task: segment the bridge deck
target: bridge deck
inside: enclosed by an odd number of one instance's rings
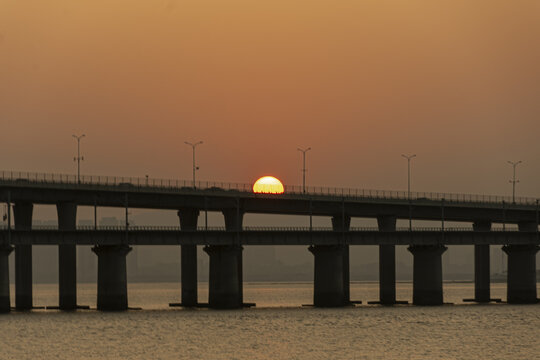
[[[327,216],[346,214],[350,216],[371,218],[388,215],[403,219],[462,221],[486,221],[504,223],[537,222],[539,217],[538,200],[533,198],[516,198],[515,203],[511,197],[484,195],[437,193],[427,192],[413,192],[393,191],[337,188],[307,187],[305,194],[299,186],[285,186],[285,193],[277,195],[252,193],[250,184],[235,184],[220,182],[198,182],[194,188],[191,182],[176,180],[163,180],[115,177],[83,176],[80,183],[71,175],[25,173],[9,172],[0,172],[0,202],[30,202],[36,204],[56,204],[60,202],[71,202],[85,206],[122,207],[178,210],[182,208],[196,208],[200,210],[219,211],[237,207],[241,213],[258,213]]]
[[[206,245],[231,245],[235,244],[248,245],[337,245],[341,244],[358,245],[380,245],[384,244],[399,245],[478,245],[482,244],[501,245],[540,245],[539,232],[496,231],[484,232],[465,230],[429,231],[403,231],[387,232],[366,230],[360,231],[337,232],[321,230],[277,230],[273,231],[261,230],[248,230],[236,232],[215,230],[201,231],[155,230],[77,230],[73,231],[41,230],[16,231],[0,230],[0,244],[56,245],[61,244],[94,245],[117,245],[121,244],[138,245],[181,245],[185,244]]]

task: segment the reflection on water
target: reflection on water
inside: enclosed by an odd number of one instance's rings
[[[312,284],[246,283],[244,289],[246,302],[257,302],[257,308],[228,311],[219,311],[202,309],[192,310],[168,307],[167,303],[179,301],[179,285],[170,283],[153,284],[129,284],[129,304],[144,310],[119,313],[103,313],[93,310],[70,313],[54,311],[39,310],[28,313],[13,313],[0,316],[1,359],[104,359],[128,358],[133,359],[284,359],[464,359],[479,358],[502,359],[537,359],[540,349],[537,339],[540,325],[540,305],[522,305],[493,304],[487,305],[463,304],[462,299],[472,297],[474,289],[472,284],[445,283],[445,301],[457,304],[434,307],[417,307],[409,305],[390,307],[367,305],[337,309],[318,309],[299,305],[312,303]],[[34,285],[35,305],[57,305],[57,285]],[[351,299],[366,301],[378,299],[378,284],[352,283]],[[82,284],[79,288],[79,303],[95,307],[96,285]],[[412,284],[398,284],[397,293],[400,300],[410,300],[412,296]],[[492,297],[505,298],[505,284],[492,284]],[[207,299],[206,284],[201,284],[199,295],[202,302]]]

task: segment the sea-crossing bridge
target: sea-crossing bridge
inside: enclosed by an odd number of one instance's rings
[[[126,256],[131,249],[130,245],[179,245],[181,249],[181,305],[198,307],[196,246],[203,246],[210,259],[209,296],[208,306],[215,308],[238,308],[243,306],[242,275],[242,246],[269,245],[306,245],[314,257],[314,305],[324,307],[351,304],[349,293],[349,247],[356,245],[379,245],[379,262],[380,304],[396,304],[395,285],[395,245],[406,245],[413,256],[413,303],[419,305],[438,305],[443,303],[441,256],[448,245],[472,245],[475,252],[475,302],[491,302],[489,245],[501,245],[508,255],[507,302],[512,303],[537,303],[536,282],[536,253],[539,248],[539,204],[537,199],[479,195],[408,192],[335,188],[286,186],[284,194],[256,194],[251,191],[251,185],[214,182],[196,182],[140,178],[64,175],[0,171],[0,201],[8,204],[7,225],[0,229],[0,311],[10,311],[8,255],[15,249],[15,308],[20,310],[32,309],[32,245],[57,245],[59,250],[59,308],[65,310],[77,309],[76,282],[76,245],[91,245],[98,258],[98,310],[127,310]],[[332,221],[332,228],[251,228],[243,226],[243,215],[247,213],[305,215],[311,220],[313,216],[329,216]],[[134,227],[129,225],[128,208],[166,209],[178,211],[179,228]],[[33,204],[48,204],[57,206],[58,226],[54,228],[32,227]],[[98,207],[116,207],[126,209],[126,225],[121,227],[97,227],[97,214]],[[225,228],[197,227],[199,214],[209,211],[222,212],[225,222]],[[77,206],[92,206],[95,210],[95,227],[76,227]],[[397,219],[439,221],[437,228],[396,228]],[[377,218],[378,228],[351,228],[351,217]],[[453,228],[446,226],[450,222],[473,223],[471,228]],[[517,225],[517,230],[507,229],[506,225]],[[495,229],[491,224],[503,224]]]

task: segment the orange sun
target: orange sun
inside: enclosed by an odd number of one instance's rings
[[[272,176],[265,176],[260,178],[254,183],[253,188],[253,193],[280,194],[284,193],[284,187],[280,180]]]

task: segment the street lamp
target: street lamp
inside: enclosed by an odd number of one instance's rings
[[[410,192],[411,186],[410,187],[411,179],[411,159],[415,158],[417,154],[410,155],[406,155],[402,154],[401,156],[406,159],[407,159],[408,167],[408,191],[409,211],[409,229],[411,232],[412,228],[412,217],[411,198],[411,190]]]
[[[85,157],[81,157],[80,152],[80,141],[84,136],[85,138],[85,134],[83,134],[79,136],[75,135],[71,135],[77,140],[77,157],[74,158],[74,161],[77,161],[77,181],[80,185],[80,161],[85,159],[83,158]]]
[[[302,189],[304,194],[306,192],[305,187],[305,183],[306,183],[305,179],[306,175],[306,152],[307,152],[312,149],[309,147],[305,149],[299,148],[296,149],[301,152],[302,152],[303,158],[303,166],[302,170],[303,174],[303,185]]]
[[[196,188],[196,170],[199,170],[199,168],[195,163],[195,150],[196,146],[202,144],[203,142],[204,141],[200,141],[195,143],[186,142],[184,143],[192,147],[193,151],[193,188]]]
[[[507,162],[513,166],[513,179],[509,181],[513,185],[512,196],[512,203],[515,204],[515,191],[516,183],[519,183],[519,180],[516,180],[516,166],[523,162],[522,161],[512,162],[513,161],[509,161]]]
[[[410,191],[411,173],[411,168],[410,163],[411,165],[411,159],[415,158],[416,156],[416,154],[411,155],[409,156],[402,154],[401,156],[406,159],[407,159],[408,165],[408,197],[410,200]]]

